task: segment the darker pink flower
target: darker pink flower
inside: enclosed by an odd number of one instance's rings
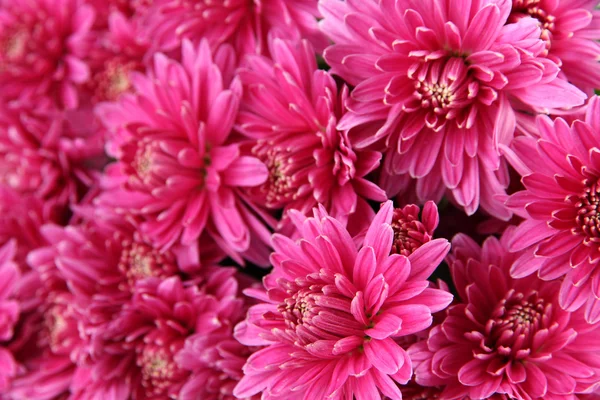
[[[217,267],[205,270],[206,275],[194,281],[184,281],[176,276],[164,279],[151,278],[138,282],[132,301],[116,316],[115,323],[103,333],[109,340],[104,356],[94,358],[89,367],[82,369],[79,376],[90,385],[75,384],[76,399],[90,399],[107,392],[110,387],[118,389],[108,398],[124,400],[131,397],[137,399],[191,398],[186,395],[186,384],[195,385],[194,378],[202,379],[202,367],[197,365],[211,361],[206,358],[207,354],[188,349],[195,341],[205,337],[222,340],[231,336],[233,325],[243,313],[243,301],[238,296],[238,287],[234,276],[235,270],[230,268]],[[210,384],[205,393],[226,393],[231,390],[228,378],[221,381],[206,379],[203,384]],[[198,360],[192,358],[201,353],[205,358]],[[228,370],[225,365],[216,366],[224,372]],[[222,351],[227,348],[223,341]],[[192,341],[186,345],[186,340]]]
[[[6,345],[11,351],[19,367],[18,372],[7,392],[7,399],[26,399],[47,400],[66,397],[75,369],[75,364],[81,355],[82,343],[79,333],[73,295],[69,292],[65,281],[57,269],[40,268],[36,265],[31,265],[32,269],[24,275],[15,291],[21,307],[21,316],[12,340]]]
[[[136,74],[133,81],[135,95],[123,94],[116,103],[105,103],[97,107],[99,116],[112,134],[107,150],[118,161],[107,168],[105,184],[114,188],[101,196],[101,203],[138,215],[144,219],[141,228],[160,249],[165,250],[177,243],[190,246],[206,231],[232,257],[241,263],[240,253],[257,263],[266,264],[268,233],[262,220],[271,218],[249,202],[245,192],[250,188],[262,184],[267,178],[268,172],[264,164],[255,157],[241,155],[240,145],[230,138],[242,93],[242,88],[238,78],[232,80],[234,54],[230,47],[221,47],[212,57],[207,41],[196,48],[189,42],[184,42],[182,64],[159,54],[155,56],[153,68],[147,75]]]
[[[317,7],[317,0],[240,0],[200,2],[193,0],[154,0],[148,22],[152,35],[158,42],[159,49],[170,50],[180,45],[183,38],[197,42],[202,38],[206,39],[213,49],[223,43],[231,43],[239,54],[263,54],[268,52],[267,37],[270,31],[284,38],[294,40],[307,39],[321,52],[328,43],[324,35],[318,28],[317,21],[319,14]]]
[[[76,301],[82,333],[88,338],[89,346],[88,351],[93,357],[104,350],[104,336],[116,317],[131,300],[135,288],[138,282],[151,278],[164,279],[174,276],[195,275],[200,268],[201,256],[203,261],[209,264],[219,260],[223,256],[211,253],[209,240],[205,242],[200,255],[197,245],[189,246],[174,245],[170,250],[162,252],[152,247],[137,230],[134,225],[108,209],[83,207],[76,208],[79,224],[65,227],[49,224],[42,227],[41,232],[48,244],[31,252],[28,257],[29,263],[45,275],[59,271],[66,281]]]
[[[89,57],[89,63],[91,70],[91,76],[86,87],[90,92],[92,103],[117,100],[121,94],[132,90],[131,74],[133,71],[144,72],[145,68],[144,62],[150,46],[149,41],[141,35],[142,27],[141,17],[129,19],[122,13],[113,10],[108,19],[108,30],[100,32],[97,42]]]
[[[419,216],[420,208],[415,205],[407,205],[402,208],[394,208],[391,226],[394,233],[394,240],[392,246],[392,253],[400,254],[408,257],[418,248],[432,240],[434,231],[439,223],[439,216],[436,205],[433,201],[429,201],[424,205],[421,219]]]
[[[547,57],[561,67],[561,71],[569,82],[574,84],[587,93],[592,94],[600,81],[600,65],[597,61],[600,57],[600,12],[596,9],[598,4],[597,0],[512,0],[513,6],[508,21],[515,22],[522,18],[531,17],[538,21],[541,31],[540,38],[545,41]]]
[[[99,170],[103,161],[103,139],[98,131],[80,131],[75,128],[66,114],[57,110],[46,100],[35,104],[28,104],[17,102],[5,103],[0,101],[0,184],[13,190],[24,197],[32,196],[43,202],[43,219],[50,220],[63,215],[68,205],[77,203],[82,195],[95,180],[95,170]]]
[[[364,177],[379,166],[381,154],[375,151],[353,149],[346,131],[338,131],[336,127],[338,120],[345,112],[344,103],[348,94],[348,87],[343,87],[340,93],[332,76],[317,68],[315,53],[312,46],[306,41],[295,43],[272,38],[270,43],[273,61],[261,56],[248,57],[244,68],[239,71],[244,86],[245,94],[238,122],[242,133],[257,139],[250,152],[264,162],[268,169],[269,175],[265,183],[251,190],[252,197],[259,203],[273,209],[285,208],[286,213],[293,208],[307,214],[318,204],[322,204],[332,216],[345,222],[350,214],[361,213],[368,208],[367,200],[384,201],[387,195]],[[284,221],[289,222],[288,218],[284,214]]]
[[[4,0],[0,12],[0,84],[2,88],[2,96],[6,99],[36,100],[41,96],[50,96],[60,105],[69,108],[76,108],[78,104],[77,87],[89,80],[89,69],[82,59],[87,55],[92,38],[90,32],[95,16],[94,9],[82,0],[38,0],[34,1],[12,0]]]
[[[290,213],[300,233],[300,239],[295,241],[280,235],[274,235],[272,241],[275,251],[271,257],[275,270],[263,280],[267,291],[247,290],[248,294],[263,302],[249,308],[247,320],[237,327],[237,338],[245,345],[266,347],[250,356],[244,368],[244,376],[233,392],[237,397],[248,397],[261,392],[266,399],[316,399],[379,398],[384,395],[396,400],[402,398],[397,383],[406,385],[412,374],[412,365],[404,349],[393,339],[422,331],[431,325],[432,313],[443,309],[452,301],[452,295],[447,292],[429,287],[427,279],[448,251],[450,245],[443,239],[429,241],[407,257],[396,254],[390,255],[394,236],[391,225],[393,214],[392,202],[386,202],[373,221],[361,245],[357,246],[342,224],[328,215],[322,207],[314,210],[315,218],[307,218],[297,212]]]
[[[431,329],[428,339],[411,346],[408,352],[417,365],[415,370],[417,383],[424,386],[444,386],[441,398],[448,399],[485,399],[497,393],[519,400],[542,399],[572,399],[576,393],[590,393],[600,380],[600,366],[597,361],[600,351],[599,326],[586,323],[582,312],[571,313],[561,309],[558,304],[560,282],[547,282],[532,276],[521,279],[512,279],[509,273],[519,255],[508,252],[508,244],[516,233],[511,227],[500,240],[490,236],[481,247],[466,235],[459,234],[452,241],[452,252],[448,259],[455,286],[461,302],[450,307],[443,322]]]
[[[513,24],[506,24],[511,8],[510,0],[457,1],[422,0],[342,2],[335,0],[322,0],[319,6],[324,17],[323,27],[335,43],[325,51],[325,58],[334,72],[355,86],[348,107],[352,112],[345,115],[337,128],[354,128],[353,139],[357,148],[377,144],[388,149],[385,167],[391,175],[407,174],[417,179],[416,192],[421,200],[439,200],[446,190],[451,196],[452,200],[472,215],[480,205],[486,212],[503,219],[510,219],[510,213],[493,195],[504,192],[508,184],[506,166],[498,151],[498,145],[509,143],[514,134],[515,122],[512,100],[529,108],[552,108],[571,107],[584,103],[585,94],[558,76],[561,68],[543,55],[545,48],[536,19],[524,18]]]
[[[526,220],[519,227],[516,234],[510,243],[510,251],[516,251],[532,247],[535,255],[521,256],[519,261],[512,266],[511,273],[517,279],[537,271],[540,279],[553,280],[564,276],[559,297],[561,307],[571,312],[585,305],[586,318],[591,324],[600,320],[600,234],[597,223],[600,170],[600,98],[594,96],[589,103],[584,120],[579,120],[569,124],[561,118],[553,120],[545,116],[538,117],[539,139],[524,137],[515,138],[509,157],[516,169],[524,176],[522,181],[526,189],[511,196],[506,204]]]

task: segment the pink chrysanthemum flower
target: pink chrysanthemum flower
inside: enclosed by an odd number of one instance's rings
[[[531,17],[537,20],[541,30],[541,38],[545,41],[547,57],[559,65],[566,79],[588,93],[592,93],[597,88],[600,81],[600,65],[598,61],[600,57],[600,12],[596,9],[598,5],[598,0],[512,0],[512,10],[508,22],[515,22],[524,17]]]
[[[126,400],[131,392],[131,398],[140,399],[188,398],[179,396],[181,389],[194,378],[192,364],[207,360],[192,360],[186,350],[186,339],[195,340],[200,335],[218,335],[222,338],[232,334],[233,325],[239,318],[243,301],[237,296],[238,288],[234,277],[235,269],[217,267],[208,270],[205,278],[199,281],[183,281],[177,276],[164,279],[152,278],[141,281],[137,284],[132,302],[116,317],[115,324],[105,333],[113,342],[106,350],[105,356],[94,362],[88,372],[92,376],[90,388],[77,385],[80,398],[94,398],[112,385],[121,385],[118,391],[127,397],[113,397]],[[224,380],[222,389],[214,387],[217,382],[206,380],[213,385],[207,391],[227,392],[230,382]],[[98,381],[104,381],[104,385],[98,385]]]
[[[512,9],[510,0],[458,1],[418,0],[343,2],[335,0],[322,0],[319,5],[324,18],[322,26],[336,44],[326,49],[325,58],[332,67],[332,71],[356,87],[351,95],[350,110],[340,122],[339,128],[358,128],[352,138],[358,148],[380,142],[388,148],[385,169],[392,174],[408,174],[417,180],[416,191],[421,200],[439,200],[446,189],[454,201],[472,215],[480,206],[493,215],[506,219],[511,216],[507,209],[493,197],[495,193],[503,193],[507,184],[506,167],[497,150],[498,143],[509,143],[514,134],[515,118],[511,100],[515,99],[529,107],[544,108],[572,107],[584,103],[585,94],[557,76],[561,69],[543,55],[545,49],[537,22],[531,18],[524,18],[513,24],[505,25]]]
[[[91,52],[90,57],[91,75],[87,86],[91,93],[93,103],[105,101],[116,101],[121,94],[132,90],[131,71],[144,72],[145,68],[144,61],[151,44],[140,34],[142,22],[139,18],[127,19],[124,14],[114,11],[108,19],[108,29],[100,35],[95,47]]]
[[[188,245],[197,241],[203,232],[208,232],[230,256],[241,262],[239,253],[264,265],[267,253],[268,231],[260,219],[269,219],[268,215],[260,215],[260,210],[248,201],[245,191],[264,182],[268,175],[267,167],[255,157],[241,155],[240,145],[229,140],[240,103],[242,88],[238,78],[232,80],[234,53],[230,47],[222,47],[212,56],[207,42],[203,41],[197,49],[187,40],[182,47],[183,58],[181,64],[159,54],[154,57],[154,69],[145,76],[137,74],[133,77],[135,95],[123,94],[117,103],[107,103],[97,106],[99,115],[112,134],[107,151],[119,161],[108,167],[106,179],[110,185],[119,186],[101,197],[102,203],[139,215],[144,218],[142,229],[164,251],[179,242]]]
[[[77,86],[87,81],[89,77],[89,69],[83,60],[87,53],[91,42],[90,30],[93,24],[95,16],[93,8],[82,0],[5,0],[0,10],[0,84],[2,88],[1,97],[12,99],[16,98],[37,100],[38,96],[50,96],[59,104],[68,108],[76,108],[78,104]]]
[[[250,356],[244,368],[244,376],[233,392],[237,397],[248,397],[263,391],[263,398],[282,399],[316,399],[379,398],[384,395],[396,400],[402,398],[397,383],[406,384],[412,375],[411,362],[404,349],[393,340],[426,329],[432,322],[432,313],[443,309],[452,301],[452,295],[447,292],[429,287],[427,279],[449,250],[449,243],[443,239],[429,241],[407,257],[396,254],[390,255],[394,237],[392,226],[393,207],[391,200],[383,205],[373,221],[361,245],[357,246],[342,224],[328,215],[322,207],[314,210],[315,218],[307,218],[298,212],[291,213],[300,233],[300,239],[296,241],[275,234],[272,241],[275,251],[271,257],[275,270],[263,280],[267,291],[249,290],[248,294],[263,302],[249,309],[247,320],[236,328],[238,338],[244,345],[267,346]]]
[[[170,50],[180,45],[182,39],[186,38],[196,42],[202,38],[206,39],[213,49],[223,43],[231,43],[239,54],[265,54],[268,50],[267,37],[270,32],[291,40],[308,39],[321,53],[328,43],[324,35],[318,28],[317,21],[319,14],[316,0],[234,0],[222,2],[190,0],[155,0],[148,21],[161,49]]]
[[[429,200],[424,206],[421,218],[419,216],[420,208],[413,204],[404,206],[403,208],[394,208],[391,226],[394,233],[394,240],[392,246],[392,253],[400,254],[408,257],[418,248],[432,240],[434,231],[439,223],[439,216],[436,204]]]
[[[600,162],[598,156],[600,152],[600,99],[596,96],[590,100],[584,120],[578,120],[570,125],[561,118],[553,120],[545,116],[538,117],[538,127],[541,138],[521,137],[515,139],[510,156],[512,163],[523,176],[522,181],[526,189],[511,196],[507,203],[517,213],[526,219],[519,227],[509,247],[512,252],[533,246],[535,253],[529,258],[524,256],[511,268],[511,274],[517,279],[537,271],[540,279],[553,280],[564,276],[559,297],[561,307],[571,312],[584,305],[586,318],[591,324],[600,320],[600,235],[597,218],[599,199]]]
[[[123,328],[133,332],[140,327],[132,316],[138,311],[125,312],[136,296],[136,287],[151,278],[159,282],[177,276],[189,276],[196,277],[200,268],[199,262],[212,263],[222,257],[220,252],[211,252],[210,240],[203,241],[202,254],[198,254],[197,246],[174,246],[166,252],[160,252],[145,241],[132,225],[109,209],[78,207],[75,212],[81,224],[64,227],[46,225],[41,229],[49,244],[30,253],[28,261],[46,276],[58,273],[65,278],[73,295],[73,302],[77,313],[78,329],[85,343],[71,388],[77,400],[100,398],[127,400],[135,387],[139,374],[136,364],[135,352],[124,338]],[[210,276],[204,286],[217,294],[220,289],[229,294],[231,283],[226,280],[217,280],[226,270],[212,268],[205,273]]]
[[[570,313],[558,307],[559,281],[547,282],[532,276],[521,279],[512,279],[509,273],[518,255],[508,252],[508,244],[516,233],[510,228],[500,240],[490,236],[481,247],[466,235],[459,234],[452,241],[452,253],[448,258],[453,280],[461,302],[450,307],[443,322],[431,329],[428,339],[411,346],[408,352],[417,365],[415,370],[417,383],[424,386],[445,386],[442,398],[447,399],[485,399],[496,393],[520,400],[541,399],[572,399],[576,393],[589,393],[600,381],[600,366],[597,361],[600,354],[599,326],[586,323],[582,312]]]
[[[85,191],[94,181],[103,160],[103,138],[95,131],[84,132],[75,130],[64,114],[54,109],[47,101],[36,104],[12,103],[0,103],[0,184],[12,189],[25,197],[32,196],[43,201],[43,217],[47,220],[55,218],[57,212],[64,211],[67,205],[77,203]]]
[[[12,379],[17,375],[18,367],[13,355],[11,351],[4,347],[3,343],[12,339],[14,334],[15,326],[19,319],[20,309],[19,303],[14,297],[20,276],[19,267],[12,261],[16,254],[16,241],[10,241],[0,247],[0,350],[0,394],[4,392],[11,384]]]
[[[369,207],[366,200],[384,201],[387,197],[382,190],[364,178],[379,165],[381,154],[375,151],[353,149],[346,131],[338,131],[335,126],[345,111],[343,105],[349,92],[345,86],[339,94],[334,78],[326,72],[318,69],[313,48],[306,40],[299,43],[271,38],[270,46],[273,60],[260,56],[248,57],[244,68],[239,71],[244,86],[245,94],[238,122],[241,132],[257,140],[251,150],[252,154],[264,162],[269,171],[268,179],[261,185],[252,189],[251,193],[258,203],[274,209],[284,208],[286,212],[294,208],[307,215],[318,204],[322,204],[333,217],[346,221],[351,214]],[[284,214],[284,221],[290,220]]]
[[[8,345],[19,365],[18,373],[7,393],[7,399],[32,399],[47,400],[66,397],[75,369],[75,363],[80,357],[82,343],[78,329],[73,296],[69,291],[65,281],[57,269],[40,268],[36,265],[31,265],[32,269],[23,278],[16,291],[22,307],[21,317],[13,339]]]
[[[80,330],[89,338],[90,346],[88,350],[92,355],[102,351],[102,339],[117,315],[125,305],[130,302],[135,288],[139,282],[149,278],[165,279],[177,275],[195,275],[200,268],[200,261],[211,264],[223,257],[210,251],[210,241],[203,242],[203,252],[199,255],[198,246],[173,246],[170,250],[161,252],[156,249],[136,230],[135,226],[109,210],[100,208],[78,207],[75,212],[81,224],[64,227],[49,224],[42,227],[41,232],[47,242],[45,246],[32,251],[28,257],[29,263],[41,271],[59,271],[68,283],[70,290],[75,297],[78,309],[82,315],[80,319]]]

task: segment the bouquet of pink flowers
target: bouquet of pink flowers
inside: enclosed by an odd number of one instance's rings
[[[600,0],[0,0],[0,400],[349,400],[486,399],[600,400],[600,96]]]

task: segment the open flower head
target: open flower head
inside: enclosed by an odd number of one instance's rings
[[[525,190],[512,195],[506,203],[525,220],[519,227],[510,244],[511,251],[533,248],[534,254],[525,253],[511,269],[511,274],[518,278],[537,272],[541,279],[550,280],[564,277],[560,291],[560,306],[571,311],[585,306],[586,319],[592,323],[600,321],[600,234],[598,223],[600,164],[600,99],[596,96],[590,100],[583,120],[577,120],[570,124],[560,117],[553,120],[545,116],[538,117],[537,124],[540,138],[524,137],[517,138],[511,147],[511,162],[524,176],[522,180]]]
[[[573,313],[565,311],[558,304],[560,281],[546,282],[534,276],[518,279],[510,278],[510,271],[519,254],[509,252],[508,245],[516,231],[510,227],[499,240],[493,237],[488,238],[481,247],[466,235],[458,234],[452,241],[453,250],[448,259],[454,283],[459,295],[459,302],[447,309],[447,315],[441,324],[432,328],[428,338],[412,346],[408,352],[416,364],[416,382],[422,386],[444,387],[441,399],[484,399],[494,395],[501,395],[520,400],[539,399],[569,399],[580,393],[590,393],[600,380],[600,369],[597,361],[600,345],[598,331],[599,326],[586,323],[582,310]]]
[[[508,186],[506,167],[498,152],[497,145],[509,143],[515,132],[514,101],[534,109],[572,107],[582,104],[586,97],[583,92],[559,77],[560,67],[544,56],[545,47],[536,19],[526,18],[507,24],[513,6],[510,0],[461,1],[415,0],[346,2],[322,0],[319,5],[324,18],[322,27],[335,43],[325,51],[325,58],[334,72],[355,87],[347,107],[352,111],[342,118],[339,128],[354,128],[354,141],[358,148],[378,143],[388,149],[385,166],[388,173],[399,175],[407,174],[418,180],[415,191],[421,200],[439,200],[445,192],[470,215],[480,206],[489,213],[503,219],[510,219],[510,212],[494,197]]]
[[[271,257],[275,270],[263,280],[267,291],[251,290],[246,292],[262,302],[250,308],[246,321],[237,327],[237,337],[243,344],[266,347],[250,356],[244,368],[244,376],[233,393],[239,397],[247,397],[262,392],[264,398],[283,399],[293,397],[299,399],[336,398],[380,398],[384,395],[396,400],[402,398],[397,384],[405,384],[412,376],[412,364],[405,351],[394,339],[427,329],[432,322],[432,313],[444,309],[452,299],[451,293],[430,287],[426,280],[449,250],[449,243],[443,239],[432,240],[413,252],[409,257],[397,254],[390,255],[394,238],[392,226],[393,208],[391,202],[386,202],[375,217],[361,245],[357,248],[352,238],[339,222],[328,215],[323,208],[315,209],[313,217],[307,218],[296,212],[294,216],[301,238],[295,241],[280,235],[273,235],[274,252]]]
[[[144,220],[141,227],[159,248],[165,250],[177,243],[190,246],[206,231],[232,257],[241,262],[240,252],[258,263],[266,263],[266,243],[269,235],[263,221],[267,216],[247,200],[244,191],[265,182],[268,174],[266,166],[255,157],[242,155],[239,144],[230,140],[243,89],[238,79],[232,79],[235,56],[231,47],[221,47],[213,56],[207,42],[203,41],[198,47],[187,41],[182,46],[183,59],[180,63],[160,54],[155,56],[152,70],[145,75],[135,74],[133,80],[134,94],[124,94],[115,103],[104,103],[98,107],[100,117],[112,134],[107,151],[118,160],[107,168],[106,182],[115,189],[101,196],[99,203],[141,216]]]

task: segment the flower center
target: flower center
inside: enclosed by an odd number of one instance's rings
[[[431,240],[431,236],[427,231],[425,226],[418,218],[418,208],[416,207],[409,209],[395,208],[391,225],[394,233],[394,239],[390,254],[400,254],[405,256],[409,256],[418,248],[425,243]]]
[[[486,326],[486,332],[487,336],[492,341],[489,344],[496,348],[499,353],[505,356],[518,356],[517,352],[524,349],[527,350],[531,348],[532,341],[535,334],[538,330],[542,329],[545,322],[545,318],[550,312],[551,305],[546,303],[543,298],[540,298],[536,290],[532,290],[527,294],[516,292],[513,288],[498,304]]]
[[[525,17],[532,17],[538,21],[542,31],[540,37],[546,43],[546,56],[550,49],[552,33],[554,31],[556,18],[545,11],[542,7],[542,0],[513,0],[513,5],[511,14],[508,20],[509,23],[514,23]]]
[[[125,242],[119,263],[119,269],[126,277],[129,289],[133,290],[137,281],[147,278],[154,277],[165,277],[172,276],[177,273],[177,268],[170,252],[162,254],[151,247],[145,244],[136,241],[132,242]]]
[[[72,311],[68,305],[60,303],[54,303],[44,314],[44,325],[46,329],[46,333],[42,337],[54,354],[68,354],[75,343],[74,337],[78,336],[78,331],[75,320],[72,315]]]
[[[17,28],[8,31],[0,40],[0,51],[4,56],[4,58],[10,61],[14,61],[22,59],[26,52],[29,35],[26,29],[21,28]]]
[[[158,149],[158,143],[154,142],[147,142],[138,146],[133,162],[133,167],[139,176],[142,180],[146,180],[150,178],[153,162],[153,154],[156,149]]]
[[[468,76],[468,70],[463,59],[459,57],[452,57],[447,59],[440,59],[432,61],[426,61],[416,64],[409,70],[408,75],[414,82],[415,89],[411,101],[407,102],[404,108],[406,112],[415,112],[422,109],[426,114],[425,120],[428,127],[436,131],[445,126],[447,120],[452,120],[458,117],[460,112],[472,103],[476,93],[472,95],[469,85],[472,81]]]
[[[300,285],[296,282],[287,282],[289,297],[279,304],[278,309],[282,316],[288,329],[286,331],[289,339],[296,345],[302,346],[310,344],[322,339],[333,340],[354,335],[363,336],[364,330],[370,328],[358,322],[351,313],[351,300],[339,294],[324,294],[323,289],[326,285],[322,283],[318,284],[312,278],[308,277],[311,282],[304,282]]]
[[[595,183],[586,187],[583,195],[579,197],[578,201],[575,205],[577,209],[577,214],[576,221],[578,225],[588,238],[589,241],[597,242],[600,241],[600,232],[599,228],[600,224],[599,206],[600,202],[600,187],[599,182],[595,182]]]
[[[287,325],[294,330],[305,322],[309,323],[312,317],[316,315],[315,311],[319,312],[316,303],[316,294],[312,291],[308,289],[301,289],[301,290],[293,294],[292,297],[285,299],[283,304],[279,305],[279,310],[284,315]]]
[[[167,348],[152,344],[145,345],[142,352],[137,356],[137,365],[141,368],[142,384],[148,397],[156,397],[167,398],[170,390],[173,386],[185,379],[187,373],[179,368],[173,359],[174,351],[172,352]]]
[[[266,201],[267,207],[274,208],[279,208],[295,198],[296,190],[292,176],[294,171],[295,166],[291,157],[291,151],[275,147],[271,143],[263,141],[259,141],[252,151],[267,166],[269,173],[268,179],[259,189],[261,195]]]
[[[121,94],[130,90],[132,86],[129,76],[130,72],[136,69],[136,63],[132,62],[124,63],[118,60],[111,60],[106,65],[103,71],[95,77],[95,86],[94,95],[98,101],[115,101]]]

